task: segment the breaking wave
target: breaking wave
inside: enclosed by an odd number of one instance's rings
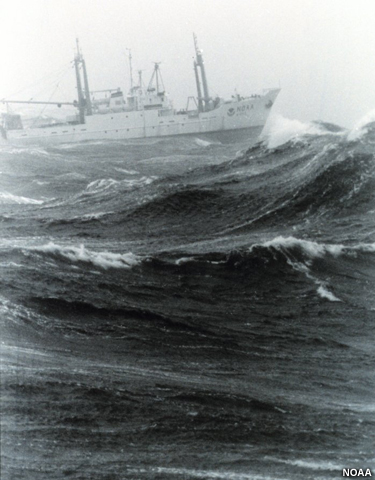
[[[59,258],[67,259],[73,262],[81,262],[90,264],[104,269],[113,268],[130,268],[139,264],[141,259],[132,253],[121,254],[109,252],[97,252],[89,250],[82,243],[79,247],[71,246],[61,246],[50,242],[49,244],[37,247],[31,247],[27,250],[47,254]]]
[[[270,119],[262,135],[263,138],[268,148],[273,149],[282,145],[290,141],[297,142],[302,140],[309,136],[315,136],[331,134],[338,135],[342,135],[342,129],[338,126],[321,122],[316,122],[304,123],[298,120],[292,120],[279,115],[273,115]]]
[[[36,205],[40,205],[44,203],[44,201],[31,198],[29,198],[8,193],[0,193],[0,204],[6,205],[7,204],[20,204],[27,205],[25,204]]]
[[[280,236],[269,241],[251,246],[250,253],[256,249],[263,248],[274,250],[284,253],[289,252],[293,252],[297,255],[307,260],[311,259],[321,258],[327,255],[330,255],[337,258],[338,256],[343,255],[354,256],[357,252],[366,253],[375,253],[375,243],[363,244],[363,243],[351,246],[347,246],[340,244],[336,245],[324,244],[320,244],[316,242],[290,237],[285,238]]]
[[[374,129],[375,125],[375,109],[369,112],[356,123],[351,131],[348,133],[347,137],[348,141],[354,141],[359,140],[369,133],[370,129]]]

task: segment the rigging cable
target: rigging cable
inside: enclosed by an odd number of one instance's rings
[[[38,85],[42,82],[48,79],[50,79],[54,82],[56,78],[61,78],[61,74],[63,77],[70,69],[71,62],[69,62],[69,66],[67,69],[66,64],[65,65],[54,72],[49,74],[34,82],[30,84],[23,87],[17,91],[7,96],[8,100],[15,96],[23,92],[28,89],[32,88],[34,85]],[[41,92],[38,92],[37,96]],[[6,101],[5,97],[3,100]]]
[[[50,102],[60,85],[60,84],[65,76],[66,76],[68,70],[66,70],[60,78],[59,81],[56,86],[49,98],[48,101],[49,102]],[[31,126],[32,128],[39,119],[40,119],[48,105],[47,103],[41,110],[39,114],[37,115],[32,124]]]

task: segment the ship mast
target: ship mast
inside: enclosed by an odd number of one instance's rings
[[[129,62],[130,78],[130,90],[132,93],[133,87],[133,82],[132,65],[132,60],[131,49],[127,48],[128,52],[129,52],[128,57]]]
[[[85,123],[85,115],[92,115],[92,107],[89,88],[87,72],[85,62],[82,55],[80,51],[78,39],[76,39],[77,49],[77,53],[74,59],[77,86],[78,100],[78,107],[79,111],[80,123]],[[84,91],[83,91],[81,79],[80,67],[82,67],[83,75],[84,87]]]
[[[203,112],[203,102],[201,88],[200,81],[199,77],[198,66],[196,61],[194,61],[194,71],[195,75],[196,83],[198,98],[198,110],[199,112]]]
[[[85,113],[88,115],[92,115],[92,107],[87,74],[85,62],[80,52],[78,39],[76,39],[77,49],[77,53],[74,59],[78,98],[78,103],[75,99],[74,102],[45,101],[25,100],[8,100],[4,98],[0,100],[1,103],[7,104],[7,108],[9,109],[8,104],[12,103],[15,104],[28,104],[51,105],[55,105],[60,108],[63,105],[71,105],[79,109],[79,113],[80,123],[85,123]],[[83,91],[80,70],[81,65],[83,73],[84,89]]]
[[[201,97],[198,72],[197,66],[200,68],[201,75],[203,88],[203,99],[205,104],[204,107],[204,111],[209,111],[210,107],[210,99],[207,80],[205,70],[203,58],[202,51],[198,48],[197,37],[194,32],[193,34],[196,56],[196,60],[194,63],[194,67],[196,74],[196,79],[198,78],[197,82],[198,98],[198,102]]]
[[[78,107],[79,111],[80,123],[83,124],[85,120],[84,113],[84,99],[82,87],[80,74],[79,67],[80,59],[79,46],[78,39],[76,39],[77,45],[77,55],[76,55],[74,60],[76,77],[77,88],[78,100]]]
[[[86,109],[87,116],[92,115],[92,105],[90,95],[87,72],[86,68],[85,61],[82,56],[82,66],[84,82],[85,89]]]

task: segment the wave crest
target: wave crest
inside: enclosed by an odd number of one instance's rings
[[[369,131],[370,129],[375,127],[375,109],[374,109],[361,118],[354,126],[352,130],[348,133],[347,138],[348,141],[354,141],[359,140],[365,136]]]
[[[320,122],[304,123],[296,119],[292,120],[279,115],[274,115],[270,120],[265,130],[264,129],[263,139],[269,149],[272,149],[280,146],[290,141],[296,142],[306,135],[312,135],[341,134],[341,128]]]
[[[37,247],[32,247],[27,250],[44,253],[68,259],[73,262],[82,262],[91,264],[98,267],[106,269],[111,268],[130,268],[139,264],[141,258],[130,252],[125,254],[114,253],[110,252],[97,252],[86,249],[82,243],[79,247],[73,246],[61,246],[51,242],[46,245]]]
[[[375,243],[361,243],[351,246],[346,246],[342,244],[327,244],[314,242],[314,241],[299,239],[292,236],[288,237],[279,236],[267,242],[252,245],[249,251],[253,252],[257,249],[265,248],[266,249],[273,249],[285,254],[286,253],[293,253],[303,257],[304,259],[311,260],[323,257],[329,255],[336,258],[342,255],[354,256],[358,253],[375,253]]]
[[[4,193],[0,193],[0,204],[28,204],[39,205],[44,203],[43,200],[39,200],[21,196],[14,195],[6,192]]]

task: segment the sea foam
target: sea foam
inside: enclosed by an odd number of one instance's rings
[[[292,236],[288,237],[278,236],[271,240],[259,244],[255,244],[250,247],[250,253],[254,248],[261,247],[268,248],[272,247],[280,251],[286,251],[295,248],[299,248],[301,252],[312,259],[322,257],[328,254],[334,257],[337,257],[344,254],[353,254],[353,252],[374,253],[375,251],[375,243],[361,243],[351,246],[346,246],[342,244],[327,244],[314,242],[314,241],[299,239]]]
[[[152,177],[142,176],[141,178],[125,179],[118,181],[111,178],[105,179],[98,179],[93,181],[88,184],[84,193],[85,194],[94,194],[101,193],[105,191],[110,190],[117,188],[126,189],[130,189],[135,188],[139,186],[148,185],[152,183],[157,177],[151,176]]]
[[[310,134],[311,135],[322,135],[328,133],[320,128],[316,124],[310,123],[304,123],[298,120],[292,120],[277,114],[272,116],[269,120],[262,136],[268,148],[272,149],[284,144],[291,140],[299,140],[302,136]]]
[[[331,292],[326,288],[324,284],[320,284],[317,290],[317,292],[321,298],[326,299],[330,301],[336,302],[341,300],[338,298]]]
[[[44,200],[38,200],[26,197],[13,195],[13,194],[8,193],[4,192],[6,193],[0,193],[0,204],[32,204],[36,205],[45,203],[42,201]]]
[[[61,246],[51,242],[43,246],[29,248],[28,250],[52,254],[68,259],[73,262],[85,262],[105,269],[112,268],[130,268],[140,263],[140,257],[137,256],[130,252],[125,254],[114,253],[110,252],[97,252],[86,249],[82,243],[79,247],[73,246]]]
[[[375,109],[369,112],[358,121],[354,126],[352,130],[348,133],[347,138],[348,141],[355,141],[361,139],[367,132],[368,134],[368,129],[367,127],[370,123],[375,122]]]
[[[268,458],[271,460],[290,465],[308,469],[311,470],[323,470],[338,471],[342,471],[342,467],[341,464],[334,463],[329,461],[319,460],[316,461],[312,460],[303,460],[299,459],[291,460],[287,460],[271,457]]]
[[[199,146],[203,147],[207,147],[211,145],[212,145],[212,143],[208,141],[198,138],[195,138],[195,143]]]
[[[168,478],[187,478],[226,480],[286,480],[285,477],[274,476],[270,476],[262,474],[246,473],[224,470],[208,470],[189,468],[167,467],[153,467],[149,470],[145,468],[129,468],[128,472],[137,475],[133,478],[137,478],[141,473],[149,473],[151,469],[153,474],[160,474]]]
[[[287,262],[293,269],[302,273],[317,286],[317,294],[322,298],[334,302],[342,301],[329,290],[327,282],[319,279],[312,273],[310,269],[313,259],[320,258],[329,255],[336,258],[342,255],[356,255],[357,252],[368,253],[375,253],[375,243],[371,244],[365,244],[361,243],[353,246],[345,246],[341,244],[322,244],[312,241],[298,239],[294,237],[286,237],[278,236],[272,240],[259,244],[255,244],[249,248],[250,253],[257,248],[275,249],[284,255]],[[297,259],[294,253],[297,248],[302,258]]]

